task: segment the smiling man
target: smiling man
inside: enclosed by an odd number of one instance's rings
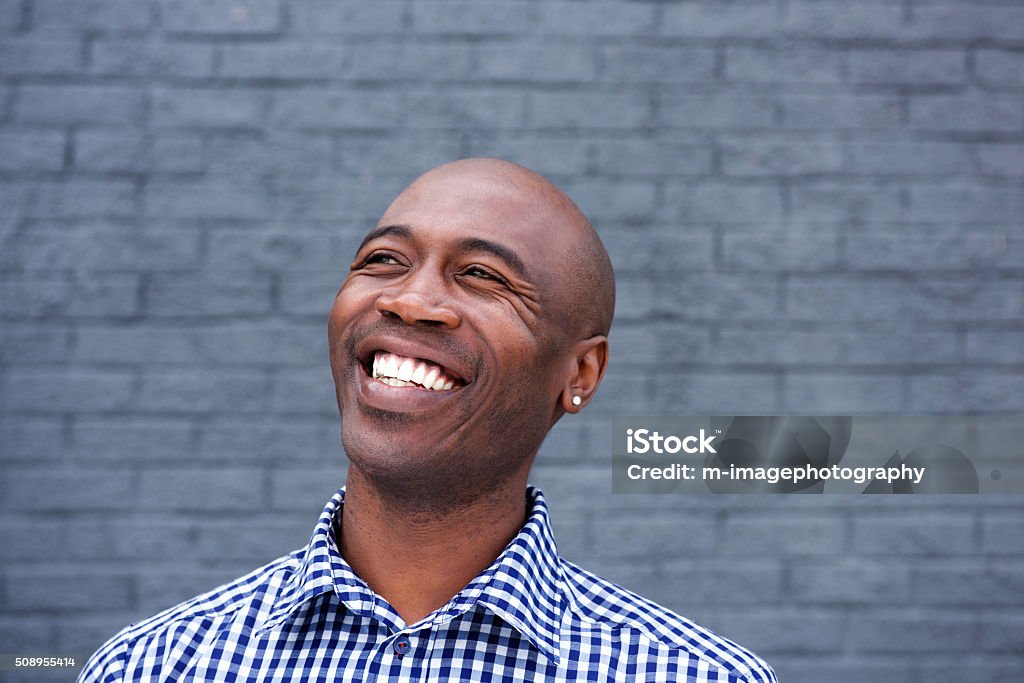
[[[608,358],[607,336],[615,303],[611,263],[593,228],[572,201],[539,175],[514,164],[489,158],[448,163],[423,175],[398,196],[360,246],[330,313],[328,328],[331,366],[342,423],[342,441],[351,462],[346,486],[327,504],[308,546],[235,581],[123,630],[95,654],[80,677],[82,681],[191,680],[602,681],[608,680],[775,681],[774,673],[752,653],[669,611],[566,562],[557,555],[542,493],[526,485],[530,466],[548,430],[565,414],[584,410],[599,386]]]

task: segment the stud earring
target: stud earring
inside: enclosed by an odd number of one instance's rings
[[[572,400],[571,401],[574,406],[580,406],[582,402],[582,401],[581,397],[577,395],[578,396],[573,396]]]

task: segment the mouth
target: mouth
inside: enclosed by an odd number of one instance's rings
[[[464,386],[468,383],[454,371],[436,362],[422,358],[402,355],[381,349],[373,351],[369,358],[363,361],[363,368],[372,380],[391,387],[399,387],[414,388],[436,392],[446,392]]]

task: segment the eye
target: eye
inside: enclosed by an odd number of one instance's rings
[[[365,265],[375,264],[392,265],[397,265],[400,263],[393,255],[383,252],[375,252],[367,257],[364,262]]]
[[[490,271],[480,266],[471,266],[464,271],[463,270],[463,275],[475,278],[494,281],[501,284],[506,284],[504,279]]]

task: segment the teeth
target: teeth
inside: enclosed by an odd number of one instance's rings
[[[398,387],[417,386],[433,390],[451,390],[454,386],[454,381],[446,376],[438,366],[411,358],[403,357],[381,351],[376,353],[372,365],[372,376],[385,384]]]
[[[405,359],[400,366],[397,377],[405,382],[411,380],[413,373],[415,364],[412,359]]]

